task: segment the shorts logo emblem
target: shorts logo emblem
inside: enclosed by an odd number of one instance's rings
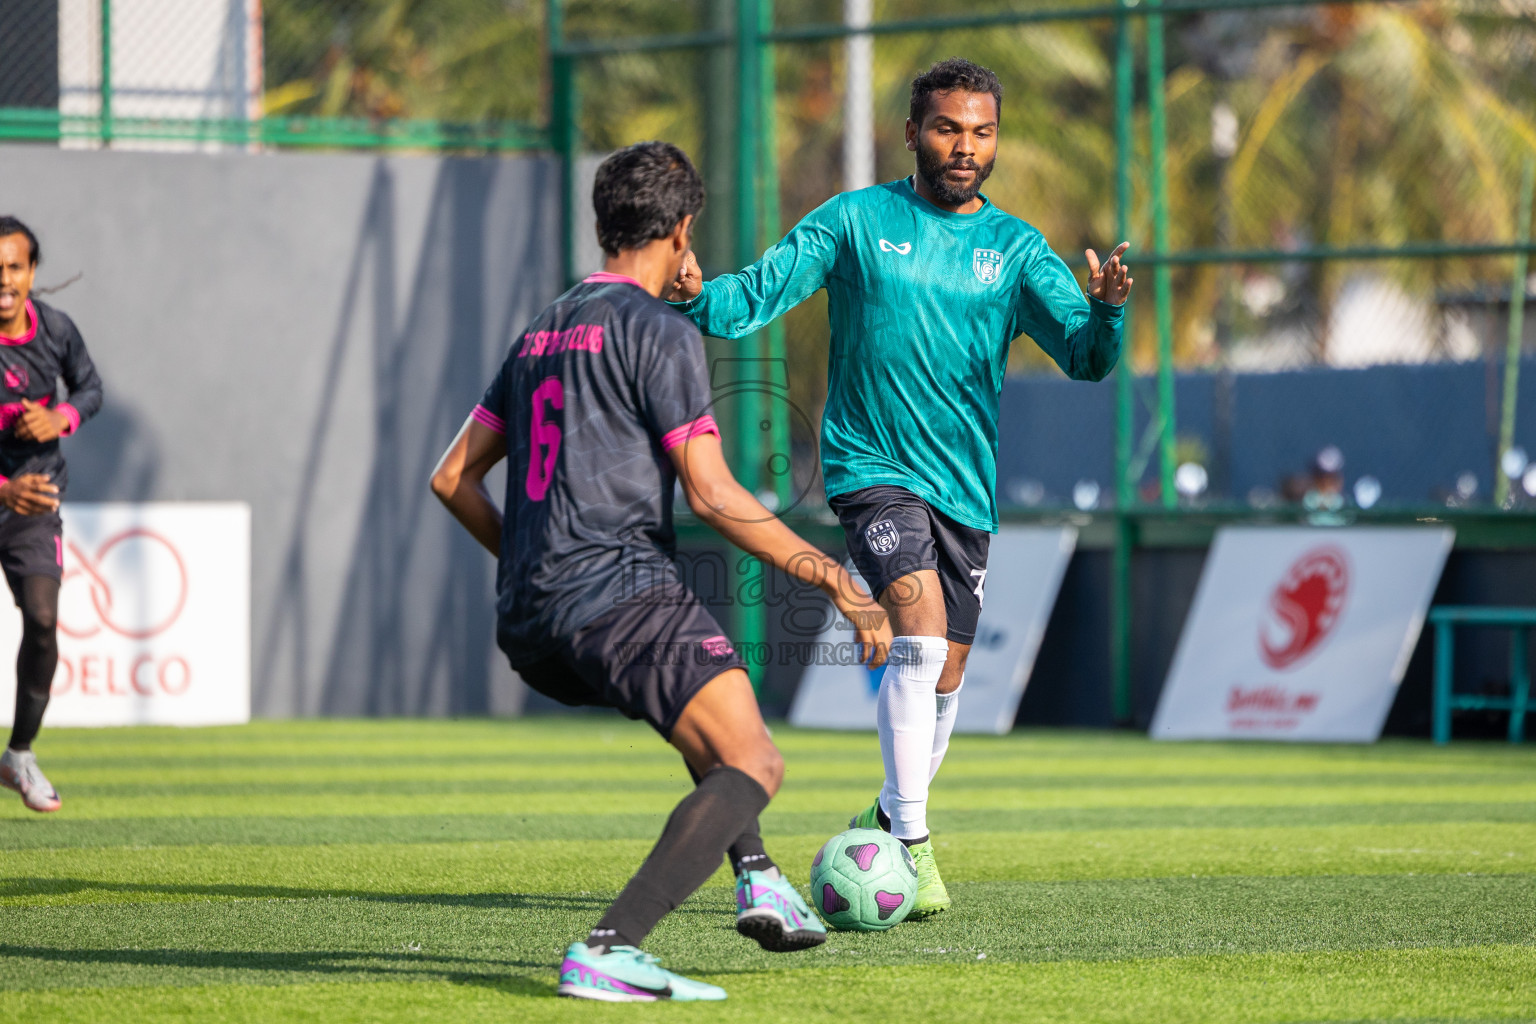
[[[991,284],[998,279],[1003,256],[1001,252],[989,249],[977,248],[973,254],[973,270],[978,280],[985,284]]]
[[[723,658],[733,654],[734,650],[729,640],[723,635],[719,635],[699,641],[701,646],[711,658]]]
[[[883,556],[888,555],[897,549],[900,539],[900,535],[892,520],[881,520],[868,527],[865,532],[867,544],[877,554]]]

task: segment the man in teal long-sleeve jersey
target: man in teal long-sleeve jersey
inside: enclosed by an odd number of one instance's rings
[[[1026,333],[1073,379],[1099,381],[1109,373],[1120,355],[1122,308],[1133,282],[1121,262],[1124,242],[1103,263],[1088,249],[1090,277],[1086,293],[1036,228],[994,206],[980,191],[995,161],[1003,89],[993,72],[957,57],[936,64],[913,81],[906,140],[917,161],[913,177],[838,195],[808,215],[752,267],[704,283],[691,255],[669,296],[707,334],[728,338],[748,336],[824,287],[828,290],[831,334],[827,397],[821,432],[822,469],[829,503],[842,521],[851,557],[891,620],[894,637],[876,704],[886,781],[876,802],[852,819],[851,827],[885,828],[908,846],[920,873],[912,918],[947,910],[951,902],[935,864],[926,818],[928,787],[947,749],[983,597],[989,536],[997,530],[995,491],[998,404],[1010,344]]]

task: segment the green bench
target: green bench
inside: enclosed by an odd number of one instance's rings
[[[1536,627],[1536,608],[1460,606],[1439,606],[1431,609],[1428,618],[1435,630],[1435,654],[1433,688],[1433,739],[1436,744],[1445,744],[1451,739],[1451,717],[1454,709],[1506,710],[1510,712],[1508,735],[1510,743],[1523,741],[1525,715],[1530,709],[1530,670],[1528,654],[1528,630]],[[1510,694],[1506,698],[1454,693],[1453,685],[1454,631],[1457,626],[1482,626],[1503,627],[1512,629],[1510,664]]]

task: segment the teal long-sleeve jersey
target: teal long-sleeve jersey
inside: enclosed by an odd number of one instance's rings
[[[1122,309],[1086,295],[1038,230],[988,202],[968,215],[941,210],[916,193],[909,178],[836,196],[808,215],[752,267],[709,281],[699,296],[678,306],[707,334],[731,339],[751,334],[824,287],[828,290],[831,333],[827,397],[820,434],[824,487],[828,497],[880,484],[906,488],[960,524],[997,532],[995,489],[999,400],[1010,344],[1026,333],[1073,379],[1100,380],[1112,370],[1120,352]]]

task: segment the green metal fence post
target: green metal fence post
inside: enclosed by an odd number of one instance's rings
[[[778,242],[781,231],[780,191],[777,163],[775,47],[770,43],[764,46],[761,55],[760,161],[762,173],[761,249]],[[769,403],[768,416],[770,423],[769,459],[779,454],[789,459],[791,451],[788,412],[788,393]],[[767,463],[768,481],[777,500],[776,512],[785,513],[793,496],[793,463],[782,466]],[[782,318],[770,323],[767,332],[768,354],[775,376],[783,367],[787,392],[786,337]],[[759,0],[759,33],[764,36],[773,30],[773,0]]]
[[[1439,619],[1435,624],[1435,641],[1432,719],[1433,740],[1434,744],[1447,744],[1451,737],[1451,728],[1454,657],[1454,622]]]
[[[1151,186],[1153,213],[1154,247],[1159,255],[1169,252],[1168,223],[1164,16],[1157,12],[1147,16],[1148,96],[1151,154]],[[1178,499],[1174,490],[1176,419],[1174,400],[1171,268],[1161,260],[1154,269],[1155,309],[1157,333],[1159,426],[1161,435],[1161,499],[1164,507],[1174,507]],[[1162,0],[1148,0],[1148,8],[1159,8]]]
[[[109,146],[113,138],[112,81],[112,0],[101,0],[99,25],[100,29],[100,103],[99,134],[103,146]]]
[[[547,44],[550,56],[550,126],[551,142],[560,162],[560,213],[562,288],[573,286],[577,277],[574,230],[576,178],[576,105],[573,59],[561,53],[564,46],[563,17],[563,0],[547,0],[546,7]]]
[[[761,108],[763,43],[758,0],[737,0],[737,65],[738,105],[736,180],[736,265],[747,266],[758,256],[758,137]],[[749,491],[758,492],[763,461],[761,448],[770,432],[763,429],[763,395],[753,386],[737,387],[736,459],[733,468],[738,479]],[[766,639],[766,608],[762,598],[765,569],[755,558],[743,559],[741,598],[737,603],[736,639],[751,667],[755,653],[763,649]],[[762,332],[742,341],[740,354],[749,360],[762,355]],[[754,687],[761,687],[761,672],[753,675]]]
[[[1129,471],[1134,441],[1134,346],[1129,302],[1123,314],[1123,346],[1116,374],[1116,437],[1115,458],[1116,530],[1112,576],[1111,632],[1112,712],[1116,723],[1127,724],[1133,716],[1131,664],[1132,636],[1132,560],[1135,538],[1135,524],[1131,514],[1136,500],[1136,481],[1131,480]],[[1133,158],[1134,59],[1133,26],[1129,18],[1123,17],[1118,21],[1116,46],[1115,139],[1116,244],[1129,238],[1132,214],[1131,162]],[[1133,0],[1120,0],[1122,7],[1128,7]]]
[[[1511,708],[1508,726],[1508,738],[1511,743],[1523,743],[1525,718],[1528,707],[1530,686],[1530,669],[1528,653],[1528,629],[1522,625],[1517,625],[1512,629],[1511,640],[1510,672]]]
[[[1511,482],[1502,465],[1503,458],[1513,444],[1523,331],[1523,319],[1527,288],[1528,252],[1522,250],[1515,255],[1510,300],[1500,435],[1498,449],[1499,466],[1495,469],[1496,488],[1495,503],[1501,507],[1509,497]],[[1531,238],[1531,226],[1533,191],[1536,187],[1536,158],[1528,157],[1524,164],[1515,228],[1517,242],[1528,243]]]

